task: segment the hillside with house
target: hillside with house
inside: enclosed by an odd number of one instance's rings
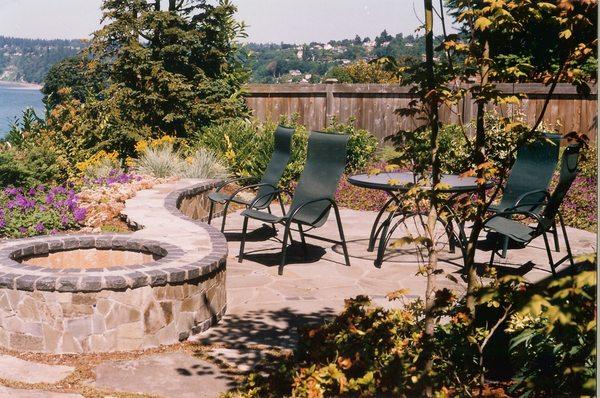
[[[389,56],[401,61],[408,62],[415,60],[421,60],[424,53],[424,40],[422,36],[397,34],[393,36],[385,30],[375,38],[357,36],[353,39],[333,40],[325,43],[315,42],[304,44],[264,44],[250,43],[247,47],[250,53],[250,62],[252,69],[251,81],[255,83],[318,83],[329,77],[338,79],[337,70],[358,61],[369,61],[385,56]]]
[[[36,83],[42,83],[46,74],[52,65],[61,60],[75,55],[85,47],[85,42],[81,40],[46,40],[28,39],[0,36],[0,81],[6,81]]]
[[[357,36],[353,39],[335,40],[327,42],[316,42],[301,44],[271,44],[249,43],[243,49],[247,54],[245,63],[252,71],[250,82],[255,83],[318,83],[327,78],[340,78],[338,69],[360,61],[368,61],[385,56],[390,56],[396,59],[406,61],[422,59],[424,51],[424,41],[422,36],[409,35],[405,36],[401,33],[393,36],[385,30],[374,38]],[[52,65],[64,59],[75,55],[86,47],[85,40],[48,40],[26,39],[0,36],[0,81],[42,83],[46,74]]]

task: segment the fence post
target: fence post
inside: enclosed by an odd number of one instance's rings
[[[335,98],[334,97],[334,84],[339,81],[336,79],[325,79],[326,87],[326,117],[325,124],[324,128],[326,128],[329,123],[334,115],[333,112]]]

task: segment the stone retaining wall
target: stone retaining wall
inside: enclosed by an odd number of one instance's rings
[[[222,317],[226,308],[226,270],[227,244],[223,235],[212,227],[184,215],[177,209],[183,198],[198,195],[214,186],[214,181],[181,180],[143,191],[127,202],[124,214],[130,223],[141,229],[132,234],[90,235],[69,235],[7,241],[0,244],[0,346],[10,349],[54,353],[73,353],[104,352],[143,349],[185,340],[191,334],[207,329]],[[58,252],[68,255],[68,251],[78,249],[112,249],[148,252],[163,258],[147,264],[105,268],[100,265],[88,269],[80,268],[60,269],[21,264],[21,260],[30,256]]]

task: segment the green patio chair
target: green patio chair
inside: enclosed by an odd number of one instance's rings
[[[334,199],[335,193],[340,179],[345,169],[346,162],[347,144],[349,136],[345,135],[314,132],[309,136],[306,164],[294,193],[289,210],[281,217],[255,209],[255,203],[251,204],[242,214],[244,218],[239,257],[239,262],[243,261],[245,243],[249,218],[273,224],[277,223],[285,225],[279,274],[282,275],[285,263],[288,238],[293,242],[291,231],[292,224],[297,224],[303,247],[306,249],[306,237],[342,245],[346,266],[350,265],[347,248],[338,207]],[[340,241],[307,234],[303,227],[307,227],[309,231],[324,225],[332,208],[336,218]],[[254,202],[258,202],[262,199],[258,197]]]
[[[502,188],[503,194],[499,204],[490,206],[489,211],[495,213],[499,213],[517,209],[524,209],[536,213],[541,211],[541,204],[544,200],[545,195],[557,166],[559,155],[561,135],[556,134],[544,133],[546,140],[537,141],[531,144],[524,146],[518,150],[515,161],[512,167],[506,185]],[[559,245],[556,224],[550,231],[554,238],[555,249],[559,252]],[[507,250],[509,243],[509,238],[505,237],[503,243],[502,258],[506,257]],[[526,198],[531,203],[539,203],[535,207],[524,206],[522,202]]]
[[[485,221],[484,228],[498,234],[500,238],[509,238],[525,246],[541,235],[543,238],[552,273],[556,274],[556,267],[568,260],[573,267],[574,262],[563,218],[559,210],[561,205],[577,174],[581,144],[572,144],[565,148],[561,161],[560,175],[558,183],[551,195],[548,191],[533,191],[529,196],[525,196],[519,201],[519,205],[505,211],[497,213]],[[554,228],[555,230],[557,217],[561,226],[567,251],[567,255],[556,262],[553,259],[547,234]],[[535,221],[537,225],[529,225],[514,218],[531,219]],[[492,266],[497,249],[493,247],[490,262]],[[542,201],[538,199],[540,194],[544,197]],[[536,211],[539,207],[542,211]]]
[[[286,128],[282,126],[278,126],[274,134],[274,150],[269,163],[259,183],[245,186],[238,189],[230,195],[222,192],[223,188],[231,184],[254,179],[256,177],[245,177],[229,180],[219,185],[214,192],[209,193],[208,197],[210,201],[208,224],[211,224],[214,212],[215,203],[219,203],[224,205],[221,232],[224,232],[228,210],[231,203],[235,203],[248,206],[251,204],[256,209],[266,209],[271,212],[270,205],[273,200],[278,197],[283,212],[284,210],[280,195],[278,191],[278,184],[291,157],[292,139],[294,133],[294,129]],[[247,200],[238,196],[242,191],[258,188],[256,196],[251,200]]]

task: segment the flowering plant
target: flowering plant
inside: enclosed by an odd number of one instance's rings
[[[119,218],[120,213],[124,209],[126,200],[134,196],[140,190],[148,189],[157,184],[167,181],[166,179],[161,179],[122,172],[118,170],[112,170],[107,177],[85,181],[84,187],[78,195],[81,207],[86,209],[86,216],[82,223],[85,231],[98,232],[105,225]]]
[[[44,185],[40,185],[28,189],[9,187],[0,192],[0,235],[10,237],[25,237],[57,232],[76,228],[83,222],[86,216],[86,210],[79,206],[78,198],[72,185],[48,187]]]
[[[86,184],[92,186],[110,186],[116,184],[128,184],[135,181],[141,181],[142,177],[138,175],[130,173],[126,173],[118,169],[111,169],[105,177],[100,177],[93,179],[88,179],[84,180]]]

